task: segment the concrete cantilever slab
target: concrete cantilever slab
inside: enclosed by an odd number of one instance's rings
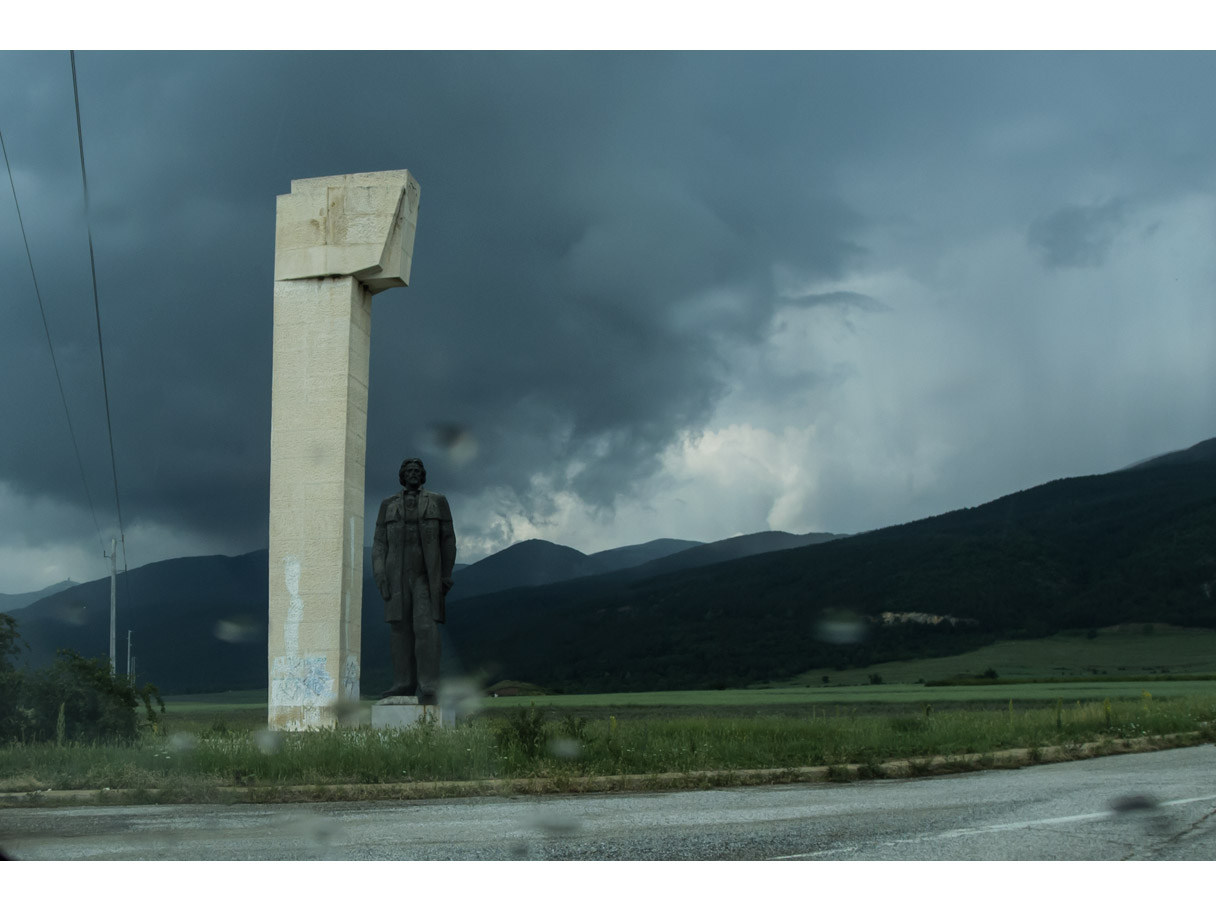
[[[401,287],[409,284],[420,191],[408,169],[294,180],[291,193],[277,197],[275,281],[353,275],[374,294],[391,287]]]

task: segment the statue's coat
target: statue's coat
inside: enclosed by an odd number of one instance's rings
[[[445,497],[441,494],[421,489],[418,494],[420,536],[427,575],[428,587],[434,620],[439,623],[445,622],[445,595],[451,584],[456,552],[456,545],[450,508]],[[400,492],[382,501],[376,524],[372,556],[373,574],[382,596],[388,592],[385,602],[385,621],[390,622],[401,621],[407,617],[404,611],[404,513],[404,492]]]

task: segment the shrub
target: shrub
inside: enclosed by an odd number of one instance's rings
[[[561,734],[565,737],[571,738],[581,742],[587,740],[586,727],[589,721],[586,717],[580,716],[576,716],[571,713],[567,713],[560,722],[558,727]]]
[[[22,712],[21,703],[22,679],[12,660],[20,653],[19,636],[16,630],[16,621],[9,615],[0,613],[0,743],[21,737],[28,724],[28,715]]]
[[[543,712],[533,703],[526,709],[520,707],[502,723],[497,726],[495,732],[495,741],[500,750],[507,751],[515,748],[527,758],[534,759],[540,757],[547,747],[550,736],[549,727]]]
[[[101,657],[88,660],[72,650],[60,649],[53,665],[33,673],[25,685],[23,701],[32,713],[32,734],[35,740],[108,741],[129,742],[137,738],[144,724],[155,726],[164,711],[164,704],[156,687],[148,683],[138,690],[125,676],[112,675],[108,659]],[[141,724],[139,708],[142,703],[145,720]],[[159,709],[153,707],[154,700]]]

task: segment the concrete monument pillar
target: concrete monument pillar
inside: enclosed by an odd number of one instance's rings
[[[275,730],[297,730],[342,722],[339,705],[359,698],[366,435],[372,294],[409,283],[420,187],[406,170],[293,180],[290,194],[277,197],[274,304],[269,553],[268,726]]]

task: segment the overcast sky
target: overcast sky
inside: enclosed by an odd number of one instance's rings
[[[450,498],[463,563],[532,537],[593,551],[667,536],[707,541],[762,530],[857,532],[969,506],[1060,477],[1097,473],[1216,436],[1216,125],[1216,56],[1205,53],[80,53],[76,59],[114,450],[129,567],[187,554],[236,554],[267,546],[275,198],[297,178],[408,167],[422,188],[411,285],[374,298],[366,488],[369,527],[404,455],[422,454],[432,487]],[[0,184],[0,593],[108,573],[101,551],[117,530],[68,52],[0,52],[0,125],[87,481],[77,466],[6,172]]]

